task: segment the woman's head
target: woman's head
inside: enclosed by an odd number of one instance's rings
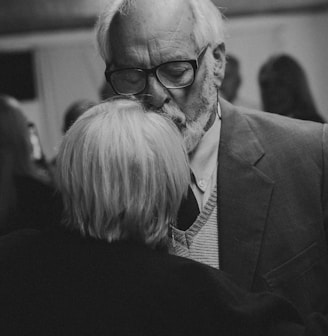
[[[141,104],[135,100],[124,98],[114,98],[90,109],[74,124],[65,136],[58,155],[58,179],[59,187],[63,194],[68,216],[68,225],[85,234],[109,241],[129,239],[141,241],[153,247],[163,243],[167,237],[168,224],[174,222],[180,202],[189,182],[189,173],[188,162],[182,138],[178,130],[171,121],[157,114],[145,111]]]
[[[32,148],[29,135],[28,121],[21,110],[19,102],[15,99],[9,96],[1,95],[0,98],[0,155],[2,158],[1,164],[7,163],[7,167],[9,167],[9,160],[12,166],[12,172],[15,174],[26,174],[31,171],[32,159],[31,160]]]
[[[305,72],[299,63],[292,57],[285,54],[271,56],[261,67],[259,73],[259,82],[263,106],[264,110],[274,113],[301,119],[306,119],[311,120],[317,113],[310,89],[307,77]]]

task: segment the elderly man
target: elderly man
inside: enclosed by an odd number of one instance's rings
[[[200,261],[225,271],[243,288],[255,292],[268,290],[284,296],[290,300],[305,314],[315,311],[328,312],[328,258],[327,254],[328,202],[328,130],[326,125],[301,122],[274,115],[234,107],[219,97],[219,90],[224,74],[225,64],[224,26],[219,10],[208,0],[140,0],[130,1],[112,1],[101,15],[97,27],[97,36],[100,52],[106,63],[106,78],[118,95],[136,95],[148,108],[170,117],[181,131],[189,154],[192,180],[188,201],[181,205],[177,226],[172,229],[171,249],[173,253]]]

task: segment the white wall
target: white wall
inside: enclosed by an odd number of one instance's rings
[[[227,51],[237,56],[240,59],[243,82],[240,93],[241,97],[248,101],[260,106],[260,99],[257,78],[259,68],[262,64],[270,55],[284,52],[293,55],[301,64],[306,71],[317,106],[322,115],[328,120],[328,45],[327,41],[328,23],[328,11],[321,13],[286,15],[256,16],[247,18],[238,18],[227,20],[228,30]]]

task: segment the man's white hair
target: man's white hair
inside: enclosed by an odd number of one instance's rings
[[[225,37],[225,27],[222,15],[219,9],[213,4],[211,0],[185,0],[189,2],[190,8],[195,20],[194,31],[194,38],[197,46],[201,48],[206,45],[211,45],[213,48],[222,43],[224,43]],[[138,2],[143,0],[109,0],[103,11],[101,13],[98,19],[96,27],[97,42],[100,55],[107,64],[110,64],[112,56],[110,41],[110,27],[113,19],[117,13],[124,15],[128,14],[131,7],[138,5]],[[158,1],[166,1],[164,0],[155,0]],[[182,0],[174,0],[178,2]]]
[[[175,224],[178,209],[183,195],[186,191],[190,180],[188,160],[182,137],[174,124],[169,119],[152,112],[147,112],[139,102],[133,99],[115,97],[92,108],[83,114],[71,127],[64,138],[58,154],[57,177],[59,188],[63,195],[67,216],[66,224],[70,227],[78,230],[84,235],[86,234],[109,242],[128,239],[140,241],[150,246],[155,247],[166,242],[169,224]]]

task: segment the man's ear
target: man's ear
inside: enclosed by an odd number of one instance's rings
[[[226,62],[225,45],[226,44],[222,43],[218,45],[213,49],[213,56],[215,60],[215,65],[214,74],[219,80],[221,85],[221,83],[224,77],[225,67]]]
[[[225,44],[223,43],[218,44],[213,50],[213,55],[215,60],[216,60],[218,67],[219,70],[224,72],[226,60],[225,48]]]
[[[226,44],[222,43],[218,45],[213,49],[213,55],[215,59],[219,60],[223,58],[225,61],[225,45]]]

